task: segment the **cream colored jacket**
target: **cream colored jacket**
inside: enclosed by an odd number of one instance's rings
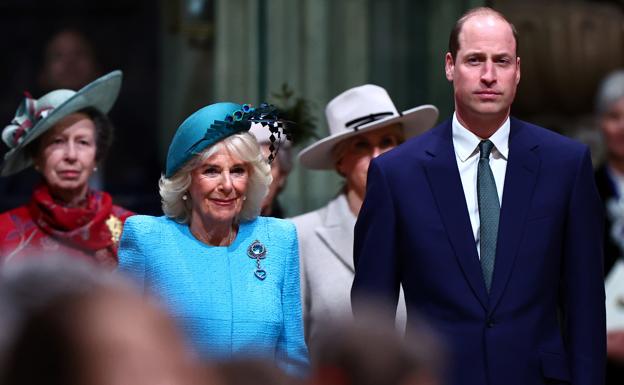
[[[356,220],[355,215],[351,212],[345,195],[341,194],[320,209],[290,219],[295,223],[298,235],[301,270],[301,289],[306,341],[312,351],[315,341],[324,324],[343,317],[351,317],[351,308],[350,293],[354,275],[353,250],[354,227]],[[406,314],[404,298],[401,290],[397,312],[397,325],[400,330],[405,330]]]

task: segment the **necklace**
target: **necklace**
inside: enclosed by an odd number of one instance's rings
[[[203,234],[203,232],[197,232],[192,229],[190,229],[191,234],[198,240],[208,245],[215,246],[227,246],[231,245],[235,238],[236,238],[237,230],[235,225],[231,225],[228,233],[226,237],[224,238],[225,242],[221,241],[222,242],[216,242],[214,243],[209,240],[210,237]]]

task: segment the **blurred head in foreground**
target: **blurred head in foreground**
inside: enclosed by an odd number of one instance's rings
[[[396,329],[394,319],[381,317],[382,312],[370,308],[368,313],[353,320],[346,320],[327,325],[316,350],[311,352],[313,367],[311,383],[315,385],[432,385],[441,384],[440,378],[441,350],[436,338],[424,324],[414,324],[408,325],[405,337]]]
[[[2,323],[13,337],[3,339],[3,359],[0,368],[0,383],[7,385],[47,384],[52,385],[181,384],[198,384],[199,372],[192,355],[187,349],[172,322],[163,311],[143,298],[118,277],[108,273],[97,272],[82,263],[53,260],[38,260],[34,263],[27,262],[4,269],[0,281],[0,292],[2,296]]]
[[[273,362],[259,359],[236,359],[221,362],[209,367],[209,375],[215,373],[221,385],[294,385],[303,383],[301,379],[288,375]]]

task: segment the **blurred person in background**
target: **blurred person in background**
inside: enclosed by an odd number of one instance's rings
[[[182,385],[217,384],[215,378],[202,373],[196,358],[188,348],[168,315],[153,302],[146,299],[118,276],[100,270],[85,262],[64,258],[50,258],[43,261],[28,260],[8,266],[0,272],[0,298],[2,305],[0,315],[3,331],[11,334],[0,347],[0,382],[4,385],[116,385],[127,384],[142,385],[175,384]]]
[[[84,33],[76,29],[70,28],[63,28],[53,35],[46,45],[44,51],[43,64],[39,75],[38,82],[43,92],[45,92],[57,89],[80,89],[100,76],[100,66],[92,42],[86,37]]]
[[[52,91],[38,99],[27,96],[19,107],[13,120],[2,132],[2,139],[11,150],[6,154],[0,169],[1,176],[11,175],[31,166],[41,175],[41,183],[34,189],[30,203],[0,214],[0,263],[4,264],[13,260],[25,257],[44,257],[54,253],[84,259],[113,268],[117,262],[117,247],[123,224],[131,212],[113,204],[110,195],[105,192],[90,189],[88,181],[106,155],[112,139],[113,127],[106,115],[112,107],[121,87],[122,75],[120,71],[115,71],[98,79],[78,91],[64,89]]]
[[[91,26],[67,24],[54,29],[42,50],[39,72],[33,75],[37,80],[39,95],[58,89],[78,90],[95,80],[110,61],[130,71],[136,71],[132,81],[127,81],[109,118],[116,123],[116,133],[114,142],[115,154],[99,164],[98,171],[90,177],[89,185],[96,190],[105,190],[113,196],[118,203],[133,211],[152,214],[160,214],[160,204],[158,195],[154,186],[159,177],[158,171],[161,167],[157,152],[157,115],[144,113],[145,110],[151,110],[155,104],[157,86],[144,83],[151,75],[140,74],[137,78],[135,61],[129,61],[121,55],[116,42],[103,38],[101,32],[93,30]],[[0,180],[0,207],[3,211],[25,203],[38,179],[36,172],[29,170]],[[141,151],[136,151],[137,142],[141,144]],[[99,35],[101,39],[96,46],[95,38]]]
[[[96,189],[105,189],[126,207],[133,211],[152,214],[160,214],[160,207],[157,191],[153,187],[159,176],[157,170],[161,167],[156,150],[156,129],[157,121],[153,114],[143,113],[151,98],[145,95],[145,86],[137,89],[137,81],[134,76],[134,89],[131,82],[127,82],[110,116],[117,128],[114,142],[115,156],[100,164],[99,171],[91,177],[90,186]],[[98,77],[106,63],[100,51],[96,50],[93,31],[89,33],[88,29],[79,29],[72,26],[66,26],[54,33],[45,47],[42,67],[39,76],[39,86],[46,92],[55,89],[79,89]],[[117,62],[132,71],[132,65],[118,58]],[[141,143],[141,151],[136,151],[137,143]],[[141,99],[137,100],[133,95],[141,94]]]
[[[624,289],[624,276],[617,273],[618,267],[622,262],[624,247],[624,77],[624,70],[619,70],[611,73],[601,81],[596,98],[596,111],[599,128],[602,134],[606,150],[606,159],[597,169],[595,174],[597,187],[606,209],[604,242],[605,262],[605,274],[608,280],[620,280],[619,286]],[[607,335],[607,385],[624,383],[624,324],[614,328],[609,328]],[[610,310],[624,312],[624,307],[617,297],[624,298],[624,294],[621,290],[613,295],[613,299],[616,303],[615,307],[608,306],[611,299],[611,293],[607,289],[607,320],[609,325]]]
[[[152,291],[167,303],[174,317],[186,331],[189,340],[204,358],[222,360],[245,357],[266,359],[279,365],[289,373],[303,374],[308,366],[307,350],[304,341],[300,298],[299,263],[296,232],[292,223],[280,219],[258,216],[271,181],[270,166],[255,138],[248,131],[252,123],[262,123],[269,128],[279,124],[276,109],[264,104],[257,108],[233,103],[215,103],[196,111],[179,126],[169,147],[165,172],[159,183],[164,217],[133,216],[126,223],[120,244],[120,270],[132,276],[144,290]]]
[[[293,218],[299,237],[302,272],[302,289],[306,338],[311,347],[314,343],[315,337],[324,322],[351,313],[350,291],[354,276],[353,253],[354,226],[365,194],[368,166],[372,159],[397,146],[405,140],[432,127],[438,116],[438,110],[430,104],[416,107],[399,114],[386,90],[376,85],[363,85],[343,92],[328,103],[325,111],[329,129],[329,135],[305,148],[299,155],[300,163],[309,169],[334,170],[345,179],[345,185],[339,195],[322,208]],[[399,303],[399,326],[405,323],[405,305]]]
[[[67,26],[58,30],[52,34],[43,49],[40,68],[37,76],[37,90],[39,94],[45,94],[51,91],[59,89],[79,90],[100,76],[100,66],[92,43],[82,31]],[[39,178],[37,172],[31,169],[27,169],[22,172],[0,179],[0,211],[4,211],[27,202],[30,195]],[[101,189],[103,184],[101,171],[91,178],[90,185],[97,189]]]

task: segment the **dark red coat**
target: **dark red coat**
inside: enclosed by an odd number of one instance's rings
[[[113,268],[117,263],[117,247],[123,224],[128,217],[135,214],[125,209],[112,204],[112,199],[108,193],[97,191],[89,191],[85,204],[80,207],[66,207],[50,198],[47,186],[43,185],[35,189],[31,201],[25,205],[0,214],[0,260],[2,264],[27,257],[44,257],[58,255],[86,259]]]

